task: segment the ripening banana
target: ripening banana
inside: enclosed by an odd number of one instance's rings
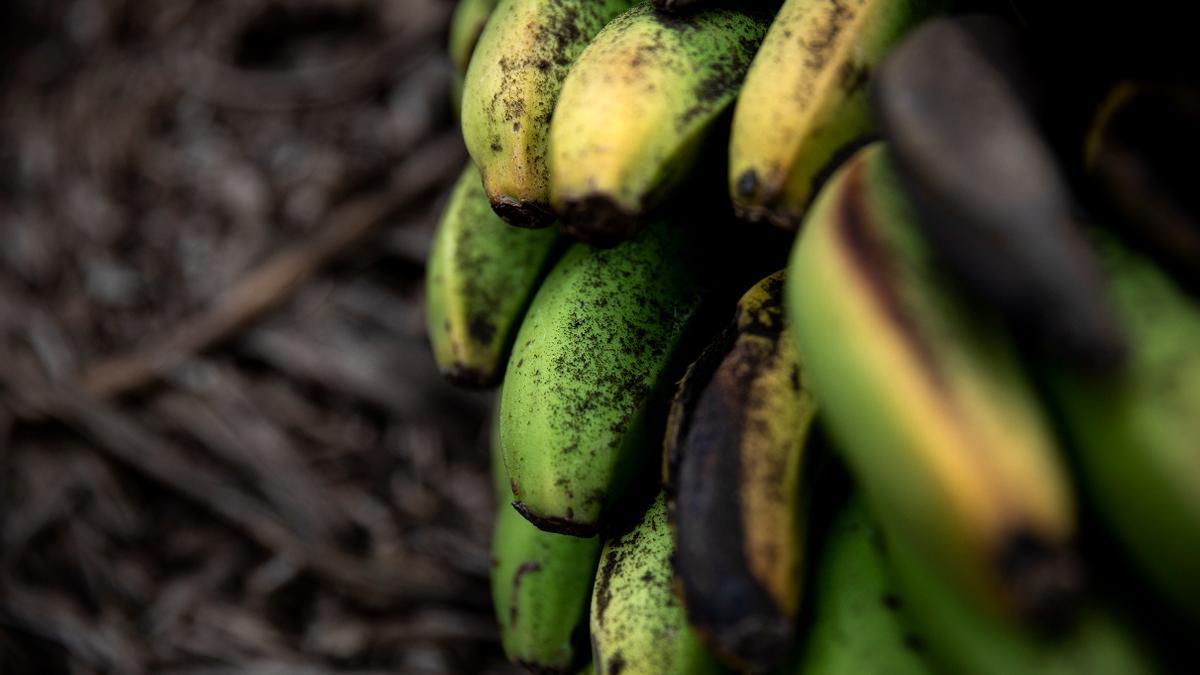
[[[1130,351],[1127,366],[1110,378],[1097,378],[1062,367],[1053,370],[1050,389],[1072,435],[1083,482],[1098,510],[1151,582],[1178,606],[1200,621],[1200,382],[1200,301],[1189,295],[1144,256],[1125,249],[1110,236],[1096,232],[1112,298],[1129,337]]]
[[[812,592],[812,616],[801,647],[797,675],[929,675],[934,672],[923,656],[926,639],[911,630],[900,610],[907,600],[897,592],[883,549],[883,539],[861,496],[856,492],[840,510],[816,550],[818,556]]]
[[[885,556],[902,598],[901,610],[920,637],[928,659],[937,665],[939,672],[988,675],[1148,675],[1167,672],[1150,649],[1110,607],[1092,603],[1083,607],[1070,625],[1043,635],[1023,625],[980,611],[958,592],[928,559],[917,552],[917,543],[898,533],[885,533]]]
[[[590,616],[593,662],[596,673],[628,675],[699,675],[722,672],[720,665],[706,649],[696,632],[688,625],[683,607],[672,590],[672,555],[674,549],[666,512],[664,495],[660,494],[633,530],[606,542],[601,556],[592,598]]]
[[[1016,351],[1002,325],[955,294],[953,284],[938,274],[882,143],[857,152],[825,185],[803,225],[788,269],[788,316],[823,416],[884,528],[912,541],[938,574],[988,610],[1031,616],[1057,615],[1075,592],[1077,571],[1071,548],[1076,526],[1073,494],[1050,428]]]
[[[480,183],[478,172],[473,165],[468,165],[455,186],[436,230],[429,257],[426,290],[427,328],[436,361],[444,376],[456,384],[475,387],[490,387],[498,384],[520,319],[556,252],[557,233],[552,229],[532,231],[509,227],[492,212]]]
[[[492,596],[504,651],[508,658],[534,672],[549,673],[573,673],[588,657],[588,609],[601,543],[597,537],[586,539],[544,532],[527,521],[510,506],[507,499],[501,498],[493,537],[491,578]],[[493,473],[498,484],[507,482],[502,461],[493,447]]]
[[[912,25],[944,4],[941,0],[787,0],[781,7],[749,69],[735,109],[729,149],[729,189],[736,212],[752,222],[765,218],[778,226],[792,230],[798,226],[821,181],[838,159],[872,132],[867,83],[885,54]]]
[[[690,622],[730,666],[759,669],[769,667],[785,656],[793,640],[803,577],[808,490],[802,488],[805,447],[817,406],[806,386],[790,332],[785,325],[783,299],[784,275],[782,270],[761,281],[739,300],[734,323],[688,371],[672,404],[666,441],[667,486],[672,526],[677,547],[676,570],[679,588]]]
[[[551,198],[568,234],[598,244],[610,244],[630,237],[653,207],[687,174],[708,131],[731,102],[766,28],[761,15],[728,9],[706,9],[678,14],[661,13],[645,2],[616,18],[595,37],[567,76],[550,129]]]
[[[1036,96],[1038,73],[1019,32],[1000,20],[985,16],[930,20],[912,32],[886,59],[873,81],[875,110],[923,232],[933,249],[967,291],[995,307],[1037,346],[1099,371],[1118,366],[1124,342],[1111,308],[1103,299],[1103,287],[1097,264],[1083,236],[1073,194],[1041,129]]]
[[[1115,221],[1146,246],[1175,273],[1194,287],[1200,287],[1200,201],[1195,197],[1193,172],[1188,168],[1188,160],[1200,151],[1200,88],[1193,85],[1125,81],[1114,86],[1093,120],[1085,145],[1085,166],[1095,192],[1112,209]]]
[[[528,227],[549,226],[554,218],[550,208],[548,141],[550,121],[567,71],[595,34],[611,19],[631,6],[632,0],[499,0],[481,35],[466,76],[461,120],[466,147],[482,174],[485,189],[494,210],[510,224]]]
[[[517,508],[532,522],[547,530],[591,536],[639,472],[658,461],[661,444],[661,424],[647,415],[667,395],[664,374],[701,303],[697,265],[682,227],[659,222],[617,248],[598,250],[583,244],[573,244],[542,284],[520,328],[500,396],[500,440]]]

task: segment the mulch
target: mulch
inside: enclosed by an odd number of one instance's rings
[[[322,674],[327,673],[508,673],[492,617],[487,581],[493,502],[487,465],[487,422],[493,397],[452,389],[436,373],[424,333],[423,265],[442,199],[467,158],[449,105],[452,71],[443,46],[452,3],[444,0],[5,0],[0,15],[0,673]]]

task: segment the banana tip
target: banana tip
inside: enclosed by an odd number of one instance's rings
[[[534,229],[549,226],[554,221],[554,213],[547,205],[525,201],[506,195],[501,195],[490,200],[493,211],[503,220],[509,224],[518,227]]]
[[[632,237],[640,226],[640,215],[620,204],[607,195],[590,195],[565,202],[562,209],[563,231],[570,236],[600,248],[611,247]]]
[[[581,522],[562,517],[552,516],[543,516],[533,512],[527,505],[520,501],[513,501],[512,505],[517,512],[539,529],[548,532],[584,538],[589,538],[597,535],[598,529],[597,524]]]

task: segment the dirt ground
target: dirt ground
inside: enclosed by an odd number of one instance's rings
[[[424,261],[440,201],[466,158],[449,106],[452,71],[443,49],[452,0],[5,0],[0,15],[0,673],[261,673],[512,673],[500,653],[487,584],[492,507],[485,430],[491,396],[458,392],[439,380],[426,343],[423,322]]]

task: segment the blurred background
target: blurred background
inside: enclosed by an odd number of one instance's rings
[[[423,322],[423,267],[440,201],[466,159],[449,105],[453,72],[444,47],[452,0],[4,0],[0,5],[0,673],[508,673],[493,625],[486,575],[493,504],[487,467],[486,424],[491,397],[461,393],[440,382],[426,344]]]

